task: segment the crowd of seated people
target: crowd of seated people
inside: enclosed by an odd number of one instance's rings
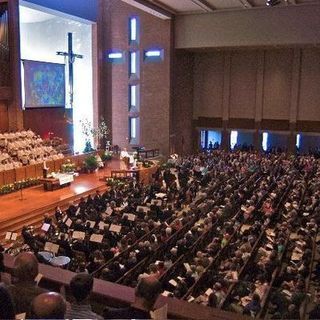
[[[67,267],[72,271],[89,274],[104,280],[135,287],[143,280],[156,279],[163,284],[162,294],[204,305],[249,314],[258,315],[264,306],[267,296],[271,296],[270,309],[274,309],[272,314],[294,314],[303,302],[307,288],[304,279],[308,276],[312,260],[313,240],[317,232],[316,224],[320,218],[318,206],[319,196],[319,179],[318,162],[312,157],[290,157],[283,154],[269,155],[239,151],[229,153],[217,150],[211,152],[179,158],[167,169],[156,173],[154,181],[149,186],[143,186],[134,180],[114,186],[102,194],[98,193],[69,206],[65,211],[57,208],[53,216],[46,215],[43,223],[49,227],[33,233],[27,226],[21,232],[25,243],[41,262],[52,264],[55,255],[67,256],[72,259]],[[277,285],[281,295],[286,294],[286,290],[305,294],[299,296],[299,303],[287,303],[284,311],[273,301],[279,301],[271,287]],[[289,266],[293,276],[289,279],[287,274],[281,278],[278,272],[283,266],[282,259],[284,255],[291,253],[296,255],[302,251],[301,263],[292,262]],[[42,253],[48,250],[48,243],[57,245],[51,256]],[[299,234],[297,239],[292,237],[293,232]]]
[[[31,129],[14,132],[6,133],[0,133],[0,171],[4,171],[13,169],[18,168],[25,165],[41,163],[45,161],[53,160],[57,160],[63,158],[63,154],[58,152],[52,145],[46,145],[40,136],[36,135]]]

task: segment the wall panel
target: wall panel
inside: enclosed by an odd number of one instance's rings
[[[293,50],[287,49],[283,49],[279,50],[271,50],[266,51],[265,58],[264,78],[263,103],[263,118],[268,119],[274,119],[278,120],[283,119],[289,119],[290,109],[291,83],[292,66],[293,56]]]
[[[298,110],[298,120],[320,121],[320,107],[319,103],[320,99],[320,49],[313,49],[306,49],[302,50],[301,66],[300,83],[300,92]]]
[[[257,73],[257,51],[238,51],[233,53],[232,52],[231,65],[230,96],[230,103],[229,110],[230,118],[254,118],[255,114],[256,85]]]
[[[224,71],[224,54],[221,52],[214,52],[216,53],[200,54],[196,54],[194,64],[194,118],[203,117],[207,117],[222,118],[223,87]]]

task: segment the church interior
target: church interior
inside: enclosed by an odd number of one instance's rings
[[[320,319],[320,110],[320,0],[0,0],[0,319],[250,319]]]

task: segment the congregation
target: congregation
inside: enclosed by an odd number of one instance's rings
[[[116,310],[107,306],[101,315],[107,318],[131,318],[140,312],[151,311],[158,295],[172,297],[207,306],[259,317],[268,314],[270,318],[298,319],[305,309],[314,259],[320,215],[319,188],[320,170],[318,160],[311,156],[291,157],[285,154],[275,154],[261,155],[257,153],[240,151],[233,152],[215,151],[179,158],[169,162],[155,173],[151,185],[144,186],[133,180],[115,184],[102,194],[98,192],[70,205],[65,211],[57,207],[54,213],[45,215],[43,222],[47,227],[39,231],[33,230],[31,226],[25,226],[21,232],[24,242],[23,251],[27,250],[37,262],[58,266],[55,262],[55,255],[69,257],[59,266],[79,274],[80,282],[87,289],[94,278],[138,288],[151,281],[157,288],[153,301],[135,309]],[[62,307],[68,319],[68,312],[75,312],[72,317],[80,317],[78,313],[89,307]],[[15,313],[32,312],[28,307],[34,297],[29,296],[28,304],[16,308]],[[86,294],[82,301],[89,305]],[[100,319],[100,315],[90,317]],[[91,275],[89,281],[85,275]]]

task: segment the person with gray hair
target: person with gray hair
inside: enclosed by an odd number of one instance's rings
[[[38,262],[34,254],[27,252],[23,252],[18,255],[15,259],[14,264],[14,276],[16,280],[14,284],[9,286],[8,289],[12,297],[15,309],[16,314],[25,313],[29,311],[30,306],[33,299],[40,294],[48,292],[47,290],[40,288],[35,281],[35,278],[38,274]]]

